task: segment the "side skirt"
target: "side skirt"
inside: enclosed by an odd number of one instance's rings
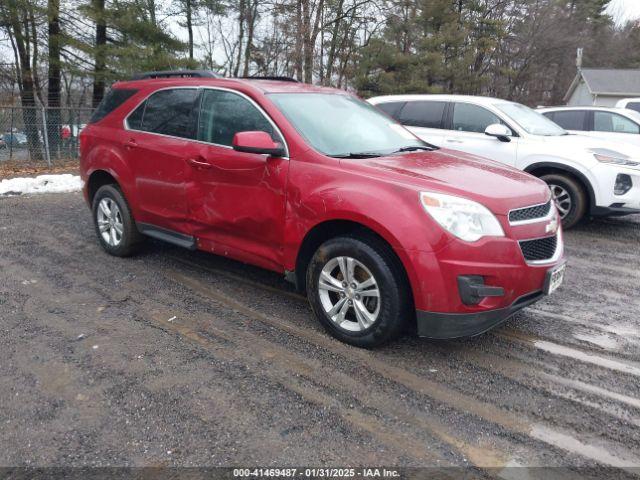
[[[139,232],[150,237],[170,243],[191,250],[197,250],[197,243],[195,237],[187,235],[167,229],[150,224],[138,222],[135,223]]]

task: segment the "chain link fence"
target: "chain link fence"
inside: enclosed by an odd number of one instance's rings
[[[77,164],[79,153],[78,135],[88,122],[93,112],[92,108],[75,108],[61,107],[57,108],[41,107],[0,107],[0,170],[9,169],[34,168],[45,167],[51,168]]]

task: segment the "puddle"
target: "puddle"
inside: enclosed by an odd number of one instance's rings
[[[612,337],[607,334],[574,334],[574,338],[583,341],[596,345],[606,350],[618,350],[618,343],[616,339]]]

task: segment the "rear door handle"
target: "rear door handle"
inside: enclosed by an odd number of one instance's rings
[[[463,143],[463,141],[454,139],[447,139],[446,141],[450,143]]]
[[[213,166],[211,164],[198,158],[189,158],[188,161],[189,165],[190,165],[195,168],[200,169],[209,169]]]
[[[130,149],[136,148],[137,146],[137,142],[133,139],[129,139],[125,144],[125,148]]]

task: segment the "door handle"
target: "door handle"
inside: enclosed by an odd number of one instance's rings
[[[446,141],[449,143],[463,143],[463,141],[454,139],[447,139]]]
[[[125,144],[125,148],[130,149],[136,148],[137,146],[137,142],[134,140],[136,139],[129,139]]]
[[[186,161],[193,167],[199,169],[209,169],[213,166],[211,164],[205,161],[203,161],[197,158],[190,158]]]

